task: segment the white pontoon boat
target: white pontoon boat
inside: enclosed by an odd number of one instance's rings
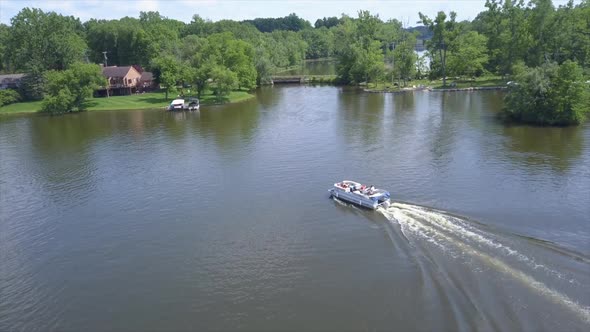
[[[381,189],[377,189],[372,186],[368,187],[357,182],[347,180],[337,183],[329,190],[332,196],[342,200],[348,202],[370,209],[377,209],[377,207],[382,206],[385,208],[389,207],[390,203],[390,196],[389,192]]]
[[[182,99],[174,99],[166,109],[169,111],[186,110],[192,111],[193,110],[199,110],[200,106],[199,99],[195,98],[189,98],[188,100]]]

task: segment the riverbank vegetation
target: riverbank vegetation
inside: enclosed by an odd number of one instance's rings
[[[510,86],[510,92],[506,97],[504,114],[507,119],[536,124],[561,125],[579,124],[586,119],[590,104],[590,83],[584,82],[582,69],[577,63],[567,60],[563,64],[547,63],[535,68],[521,67],[516,77],[516,82]]]
[[[583,0],[576,4],[572,1],[556,8],[550,0],[487,0],[484,11],[471,21],[458,21],[456,12],[440,12],[432,17],[419,13],[421,26],[410,27],[395,19],[385,20],[367,11],[360,11],[357,16],[325,17],[317,20],[313,25],[293,14],[280,18],[260,18],[243,21],[222,20],[213,22],[196,15],[187,23],[165,17],[156,12],[140,12],[139,18],[81,21],[74,17],[26,8],[13,17],[9,26],[0,24],[0,72],[23,72],[28,74],[22,81],[18,97],[0,97],[10,102],[38,100],[52,94],[48,91],[46,71],[66,71],[77,62],[100,63],[119,66],[136,65],[152,71],[156,82],[164,89],[165,95],[190,90],[199,95],[211,90],[219,101],[225,100],[231,91],[248,90],[272,82],[272,76],[284,69],[299,66],[304,59],[334,58],[337,62],[337,78],[328,80],[349,85],[387,86],[392,90],[416,84],[417,80],[441,81],[443,87],[477,86],[482,82],[497,81],[499,85],[512,80],[525,87],[528,80],[517,72],[517,68],[539,68],[553,64],[559,66],[568,61],[578,64],[585,82],[590,74],[590,0]],[[531,113],[521,108],[523,104],[507,103],[506,117],[519,121],[518,113]],[[562,80],[563,89],[569,91],[576,82]],[[425,47],[426,53],[420,58],[414,50],[418,47]],[[539,123],[554,124],[539,112]],[[554,94],[541,94],[534,98],[556,98]],[[545,104],[552,105],[558,101],[546,99]],[[590,107],[582,104],[580,114]],[[521,94],[519,98],[529,98],[532,94]],[[509,89],[508,94],[517,93],[515,89]]]

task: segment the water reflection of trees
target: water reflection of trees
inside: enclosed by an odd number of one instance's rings
[[[30,155],[26,155],[27,160],[22,162],[28,167],[27,171],[31,176],[40,178],[39,184],[42,185],[48,196],[53,200],[63,206],[69,202],[75,202],[79,203],[81,198],[86,197],[92,193],[96,187],[97,175],[96,155],[91,152],[96,143],[107,138],[111,138],[120,127],[128,128],[128,124],[123,125],[120,120],[124,118],[120,114],[100,113],[95,114],[84,113],[80,114],[69,114],[57,117],[45,116],[38,116],[29,120],[31,142],[30,149]]]
[[[230,153],[237,148],[243,147],[248,144],[252,143],[258,125],[259,115],[258,105],[254,100],[241,103],[215,107],[201,111],[200,120],[190,123],[195,126],[201,138],[205,140],[213,140],[222,151],[220,152]]]
[[[529,166],[541,166],[548,165],[553,169],[562,172],[568,170],[574,162],[580,158],[584,150],[584,131],[589,130],[588,126],[584,127],[536,127],[520,125],[504,125],[502,131],[503,136],[507,138],[504,142],[504,146],[514,153],[507,155],[510,160],[520,165]],[[531,169],[536,169],[539,167],[531,167]]]
[[[364,93],[358,90],[347,89],[343,89],[338,98],[338,116],[339,122],[338,131],[342,133],[346,141],[352,143],[359,143],[369,147],[381,142],[384,117],[385,95],[381,94]]]
[[[402,114],[399,112],[414,111],[415,107],[416,96],[415,94],[423,92],[405,92],[403,93],[397,93],[392,95],[394,105],[396,114]]]

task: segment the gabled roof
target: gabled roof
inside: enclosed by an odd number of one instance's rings
[[[139,65],[132,65],[133,68],[137,70],[140,74],[144,72],[145,70]]]
[[[131,66],[124,66],[120,67],[116,66],[110,66],[108,67],[104,67],[102,68],[102,72],[103,76],[107,77],[116,78],[122,78],[126,76],[131,69],[136,70]]]
[[[153,79],[153,74],[150,72],[144,71],[141,75],[141,81],[152,81]]]

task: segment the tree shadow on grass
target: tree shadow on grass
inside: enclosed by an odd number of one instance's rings
[[[156,104],[160,104],[169,102],[169,101],[173,99],[166,100],[165,98],[150,97],[148,98],[143,98],[137,101],[143,103]]]
[[[94,101],[87,101],[83,103],[82,108],[85,110],[87,110],[92,107],[96,107],[98,104],[98,102]]]

